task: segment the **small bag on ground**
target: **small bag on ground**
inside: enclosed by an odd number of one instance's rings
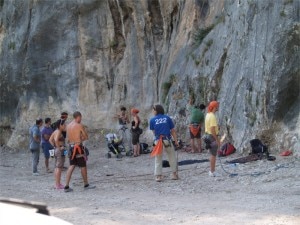
[[[224,157],[234,153],[236,150],[234,146],[230,143],[229,142],[224,144],[223,144],[220,149],[219,151],[218,149],[218,156],[220,157]]]

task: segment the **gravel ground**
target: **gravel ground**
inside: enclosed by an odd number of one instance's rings
[[[220,161],[217,162],[217,171],[220,176],[213,178],[208,176],[209,162],[203,162],[179,167],[180,180],[176,181],[171,180],[171,174],[168,167],[164,169],[164,181],[160,183],[155,182],[153,174],[154,166],[154,161],[149,154],[136,158],[126,157],[119,161],[115,158],[105,159],[106,150],[105,143],[101,143],[100,147],[95,144],[89,144],[90,150],[90,156],[88,162],[88,173],[90,183],[96,185],[96,189],[90,190],[84,190],[79,168],[74,171],[71,182],[74,192],[66,193],[54,189],[54,180],[53,173],[49,174],[45,172],[43,155],[41,155],[39,167],[41,175],[36,177],[31,175],[31,153],[24,150],[13,150],[5,146],[1,147],[0,175],[1,179],[0,189],[2,197],[15,198],[46,203],[52,215],[78,225],[107,224],[196,224],[211,225],[215,224],[232,225],[248,224],[255,225],[298,225],[300,220],[300,198],[299,159],[291,156],[285,158],[278,156],[276,161],[263,160],[234,166],[225,164],[224,169],[230,173],[235,173],[239,175],[231,177],[222,169]],[[178,150],[178,161],[190,159],[208,159],[210,155],[206,152],[199,154],[191,154]],[[223,161],[241,156],[236,153],[226,158],[222,158]],[[62,184],[65,180],[66,172],[62,173]],[[53,169],[54,160],[52,159],[50,163]]]

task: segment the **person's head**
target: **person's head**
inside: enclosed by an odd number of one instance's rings
[[[39,118],[37,119],[36,120],[36,125],[40,127],[40,125],[41,127],[43,123],[43,119]]]
[[[51,118],[45,118],[45,125],[51,125]]]
[[[66,112],[62,112],[61,115],[61,119],[66,120],[68,117],[68,113]]]
[[[123,106],[120,108],[121,112],[125,112],[127,110],[126,107]]]
[[[203,110],[207,107],[203,104],[200,104],[199,108],[201,109],[199,110]]]
[[[213,101],[209,103],[208,108],[208,112],[213,112],[213,113],[217,111],[219,106],[219,103],[217,101]]]
[[[153,107],[153,111],[155,115],[162,114],[163,116],[164,112],[165,114],[164,109],[162,105],[154,105]]]
[[[131,114],[134,116],[138,114],[139,112],[140,111],[136,108],[132,108],[131,110]]]
[[[73,114],[73,116],[74,120],[78,123],[81,123],[81,120],[82,116],[80,112],[79,111],[75,111]]]
[[[65,130],[65,120],[61,119],[60,119],[56,122],[56,126],[58,130],[63,131]]]

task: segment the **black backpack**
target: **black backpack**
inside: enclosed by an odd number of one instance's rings
[[[261,140],[257,139],[252,139],[251,141],[250,139],[250,144],[252,149],[251,154],[267,154],[265,155],[269,156],[268,147],[261,142]]]
[[[149,145],[146,143],[140,143],[140,153],[143,154],[147,154],[151,152],[149,149]]]

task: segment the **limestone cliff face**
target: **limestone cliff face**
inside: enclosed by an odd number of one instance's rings
[[[0,1],[0,62],[1,96],[0,105],[2,141],[15,147],[28,137],[21,135],[36,118],[49,116],[56,119],[62,110],[71,113],[75,110],[80,110],[84,116],[84,122],[91,128],[114,127],[113,115],[121,105],[140,108],[144,126],[149,118],[152,104],[160,102],[164,104],[169,114],[174,117],[181,137],[185,137],[188,118],[185,108],[189,98],[194,97],[197,104],[215,99],[221,103],[218,115],[223,130],[240,150],[246,149],[247,142],[258,134],[279,150],[299,145],[300,133],[299,102],[300,77],[300,47],[299,0],[225,0],[98,0],[46,1],[48,0],[8,1]]]

